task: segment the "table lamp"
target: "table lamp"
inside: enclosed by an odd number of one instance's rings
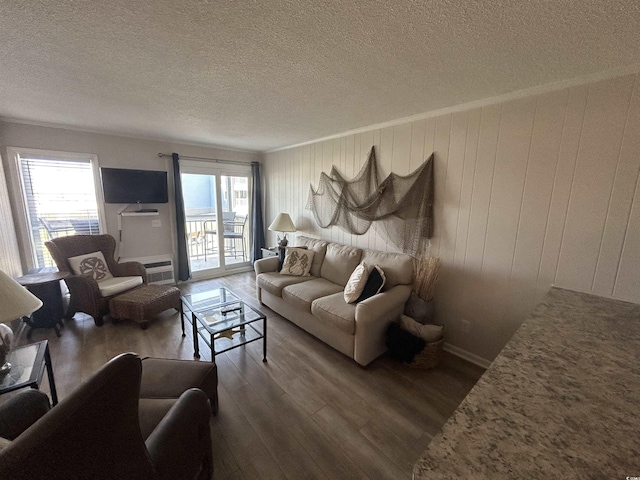
[[[294,232],[297,230],[288,213],[280,213],[270,225],[267,229],[271,231],[275,231],[283,233],[282,240],[278,234],[277,238],[279,243],[280,248],[286,247],[288,243],[286,232]]]
[[[43,305],[42,301],[1,270],[0,271],[0,376],[7,374],[11,368],[11,364],[5,361],[11,349],[13,338],[13,332],[9,326],[4,323],[23,317],[37,310]]]

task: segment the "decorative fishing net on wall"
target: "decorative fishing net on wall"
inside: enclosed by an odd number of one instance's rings
[[[337,226],[349,233],[359,235],[366,233],[375,221],[378,231],[403,252],[415,255],[424,250],[433,229],[433,153],[419,168],[405,177],[392,173],[380,183],[374,147],[372,147],[366,162],[360,171],[352,180],[348,180],[333,166],[329,175],[322,171],[317,190],[311,186],[307,206],[312,211],[318,225],[323,228]]]

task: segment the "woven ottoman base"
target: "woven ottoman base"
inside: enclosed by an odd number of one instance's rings
[[[140,324],[142,329],[146,329],[151,318],[168,309],[173,308],[181,312],[182,304],[180,298],[180,290],[175,286],[153,285],[145,285],[112,298],[109,303],[111,315],[114,319],[131,319]]]

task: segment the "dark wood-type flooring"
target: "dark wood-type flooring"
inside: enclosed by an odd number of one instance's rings
[[[439,430],[483,373],[482,369],[445,352],[438,368],[427,371],[410,369],[384,356],[363,368],[267,308],[258,304],[255,298],[255,275],[250,272],[181,285],[183,291],[200,291],[223,285],[268,315],[268,363],[262,363],[262,342],[256,342],[218,356],[220,411],[211,421],[216,479],[411,479],[412,468],[430,440]],[[189,328],[185,339],[181,335],[179,315],[168,310],[152,322],[146,331],[130,320],[114,324],[107,318],[104,327],[96,327],[90,317],[80,314],[66,322],[59,339],[52,330],[34,330],[31,342],[49,339],[58,394],[61,400],[110,359],[120,353],[130,351],[146,356],[193,359],[192,337]],[[209,349],[201,342],[201,361],[211,361]],[[17,344],[28,344],[24,327],[18,333]],[[48,391],[46,378],[42,388]]]

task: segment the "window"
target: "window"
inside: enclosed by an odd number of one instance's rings
[[[80,234],[100,234],[100,228],[93,162],[96,158],[62,154],[46,155],[39,153],[19,151],[16,156],[17,166],[21,183],[23,202],[34,266],[39,267],[51,267],[56,265],[44,244],[48,240],[61,236]]]

